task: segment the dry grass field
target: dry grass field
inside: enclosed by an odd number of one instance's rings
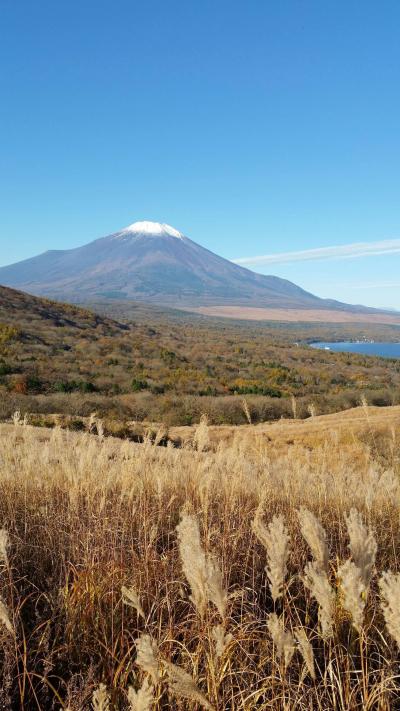
[[[205,306],[189,309],[195,312],[210,316],[258,321],[298,322],[344,323],[352,323],[356,322],[370,324],[400,324],[400,316],[394,313],[357,313],[356,315],[352,312],[332,310],[273,308],[250,307],[242,306],[229,306],[217,305],[215,306]]]
[[[209,428],[204,420],[189,432],[181,448],[156,446],[163,433],[140,444],[104,437],[101,423],[96,423],[97,434],[31,427],[18,419],[0,429],[0,709],[143,710],[156,709],[235,711],[272,710],[386,710],[400,708],[399,646],[400,642],[400,581],[398,552],[400,540],[400,408],[363,408],[345,414],[236,429],[226,438],[226,429]]]

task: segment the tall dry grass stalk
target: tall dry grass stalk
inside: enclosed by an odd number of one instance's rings
[[[316,417],[317,413],[317,409],[315,404],[314,403],[310,403],[307,408],[309,414],[312,419]]]
[[[217,447],[155,447],[151,436],[141,445],[56,429],[37,431],[30,426],[0,426],[0,520],[2,527],[0,561],[0,709],[68,708],[83,711],[93,708],[92,693],[104,679],[108,687],[95,697],[95,704],[106,704],[113,689],[108,711],[122,711],[129,705],[137,711],[196,711],[199,707],[245,711],[294,709],[301,711],[396,710],[400,696],[397,662],[400,643],[400,577],[397,551],[400,546],[400,438],[383,425],[370,436],[370,423],[360,439],[348,426],[321,435],[318,424],[287,423],[291,433],[303,427],[305,441],[275,438],[273,425],[267,438],[247,426],[228,441],[223,438]],[[195,607],[203,615],[191,614],[182,583],[185,575]],[[253,527],[262,550],[251,534],[254,508],[262,499],[267,519],[259,507]],[[264,585],[265,565],[279,616]],[[349,633],[349,616],[361,634]],[[349,561],[342,560],[349,533]],[[374,575],[377,566],[380,594],[376,595]],[[300,530],[312,554],[305,550]],[[304,586],[299,578],[305,566]]]
[[[160,678],[160,662],[158,646],[155,640],[148,634],[142,634],[135,642],[137,652],[136,663],[143,671],[150,675],[154,684],[157,684]]]
[[[0,563],[4,563],[8,567],[8,557],[9,537],[8,532],[4,529],[0,529]]]
[[[228,595],[223,583],[223,577],[217,560],[213,556],[208,556],[207,561],[207,578],[206,587],[208,596],[208,600],[214,604],[223,620],[225,619],[227,603],[228,601]]]
[[[360,631],[363,624],[365,609],[369,592],[369,588],[375,566],[377,543],[373,531],[367,528],[363,522],[361,514],[356,509],[352,509],[346,519],[346,524],[350,540],[349,547],[353,560],[348,560],[341,565],[338,570],[338,577],[341,583],[342,601],[343,607],[350,615],[355,628]]]
[[[267,563],[266,570],[271,588],[271,595],[274,603],[282,596],[287,572],[287,563],[290,551],[290,537],[282,515],[275,515],[269,525],[265,526],[262,516],[263,507],[261,503],[256,511],[254,519],[252,523],[252,529],[254,533],[266,550],[267,556]]]
[[[102,682],[94,692],[92,698],[92,703],[93,711],[109,711],[110,707],[110,697],[108,693],[106,685]]]
[[[364,524],[361,514],[357,510],[353,508],[346,518],[346,523],[350,541],[349,547],[354,563],[360,571],[364,587],[368,588],[374,571],[377,548],[377,543],[373,531]]]
[[[226,633],[223,625],[215,625],[212,630],[212,637],[215,644],[215,653],[218,658],[222,658],[225,652],[229,645],[234,639],[232,633]]]
[[[9,633],[13,634],[14,630],[13,631],[13,626],[11,621],[9,612],[4,602],[3,602],[0,597],[0,622],[5,628]]]
[[[191,599],[202,618],[205,613],[208,601],[213,602],[223,620],[225,616],[227,600],[227,593],[223,586],[222,575],[216,559],[206,555],[202,547],[198,522],[195,515],[183,514],[177,529],[179,544],[179,548],[183,571],[191,589]]]
[[[301,507],[298,513],[299,520],[302,534],[309,546],[316,564],[326,571],[328,571],[329,555],[325,530],[314,514],[304,507]]]
[[[399,649],[400,647],[400,573],[395,574],[390,571],[386,571],[382,575],[379,581],[379,586],[382,602],[382,607],[387,628],[390,634],[396,642]]]
[[[198,687],[191,675],[181,668],[174,664],[170,663],[166,665],[168,675],[169,687],[171,693],[179,698],[182,698],[199,705],[207,711],[214,711],[213,707],[205,696]]]
[[[327,573],[315,562],[311,562],[306,565],[303,581],[305,585],[309,590],[317,602],[319,606],[318,616],[321,627],[322,635],[325,639],[331,638],[333,634],[334,608],[334,600],[335,602],[334,592],[330,584]]]
[[[267,622],[267,626],[273,640],[279,660],[283,662],[285,668],[288,668],[295,650],[295,643],[292,634],[287,630],[285,630],[283,620],[276,615],[276,613],[271,613],[268,618]]]
[[[248,424],[251,425],[252,423],[251,415],[249,407],[246,399],[244,398],[242,401],[242,408],[246,419]]]
[[[291,406],[293,419],[297,419],[297,401],[294,395],[292,395],[291,398]]]
[[[367,600],[368,590],[365,585],[364,577],[360,568],[356,566],[352,560],[348,560],[338,568],[338,576],[341,582],[341,587],[343,595],[343,605],[345,609],[352,617],[353,624],[357,630],[361,630],[364,614],[365,607]]]
[[[135,589],[132,587],[129,588],[125,586],[122,586],[121,589],[122,596],[122,600],[124,604],[133,608],[137,611],[138,615],[145,619],[145,614],[141,605],[139,597]]]
[[[146,677],[143,682],[141,687],[136,691],[133,687],[129,687],[128,692],[128,701],[130,705],[129,707],[130,711],[151,711],[155,700],[154,697],[154,689],[148,677]]]
[[[304,661],[307,670],[313,680],[317,679],[316,678],[314,656],[313,648],[308,638],[305,630],[302,626],[294,630],[294,634],[296,639],[298,643],[298,647],[300,651]]]
[[[196,428],[194,434],[193,440],[197,450],[201,452],[206,451],[209,445],[209,436],[208,419],[206,415],[202,415],[200,419],[200,423]]]

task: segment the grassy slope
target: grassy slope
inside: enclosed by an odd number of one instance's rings
[[[366,410],[314,421],[271,425],[271,432],[289,428],[295,444],[282,450],[280,438],[253,438],[258,428],[242,428],[233,442],[215,452],[207,451],[207,429],[203,424],[197,434],[197,447],[180,450],[133,444],[57,430],[50,432],[22,426],[0,426],[2,454],[0,461],[0,519],[9,536],[8,565],[0,564],[0,592],[10,631],[0,624],[0,704],[3,708],[44,710],[63,704],[75,711],[90,711],[93,690],[103,681],[111,697],[110,711],[126,711],[128,686],[139,687],[147,676],[137,663],[135,640],[143,634],[151,635],[159,647],[161,675],[155,689],[155,708],[165,711],[200,711],[195,699],[185,700],[167,683],[169,661],[187,672],[216,711],[257,711],[261,709],[311,711],[378,709],[388,711],[399,708],[398,648],[393,633],[400,644],[400,613],[396,594],[390,631],[385,624],[379,583],[383,570],[398,571],[400,486],[399,424],[398,410],[394,421],[383,411]],[[191,537],[185,546],[191,565],[182,566],[176,529],[181,513],[194,514],[200,528],[200,541],[223,573],[216,587],[229,592],[225,610],[210,601],[202,618],[191,599],[193,577],[203,564]],[[297,513],[302,505],[310,509],[324,526],[329,564],[322,576],[325,593],[316,600],[304,584],[304,570],[313,553],[302,534]],[[347,600],[339,568],[350,556],[346,514],[354,506],[371,532],[361,530],[353,550],[361,560],[371,560],[371,540],[377,543],[376,566],[372,565],[370,586]],[[278,613],[289,635],[302,629],[312,647],[314,679],[297,648],[286,668],[279,656],[279,645],[273,644],[267,622],[272,612]],[[279,513],[290,537],[288,549],[281,545],[285,528],[266,551],[251,527],[260,501],[266,526]],[[272,559],[276,577],[284,570],[283,593],[274,604],[265,566]],[[121,585],[134,588],[144,615],[121,602]],[[221,622],[230,638],[221,658],[217,656],[213,632]],[[305,429],[320,425],[325,433],[319,442],[304,441]],[[319,606],[332,597],[326,617],[333,627],[323,635]],[[361,626],[354,627],[352,613],[360,611]],[[362,431],[352,425],[358,420],[364,423]]]
[[[275,452],[286,452],[289,448],[301,446],[313,448],[322,444],[334,433],[345,446],[351,445],[357,438],[366,441],[390,437],[391,429],[400,431],[400,406],[382,407],[360,406],[344,411],[327,415],[313,416],[306,419],[282,419],[276,422],[265,422],[254,425],[207,425],[207,451],[215,451],[220,444],[231,446],[236,438],[246,437],[254,441],[255,445],[271,444]],[[192,445],[196,440],[199,425],[187,426],[172,426],[168,427],[161,423],[142,423],[134,421],[118,421],[113,418],[106,418],[101,421],[105,436],[129,439],[136,442],[142,442],[149,438],[164,445],[170,442],[177,447]],[[93,428],[93,417],[83,417],[55,414],[44,415],[31,414],[26,417],[26,423],[34,427],[33,432],[39,441],[45,441],[51,437],[52,428],[58,426],[63,429],[79,431],[90,429],[96,432]],[[0,436],[7,436],[12,430],[12,425],[4,423],[0,429]],[[371,432],[375,434],[370,438]]]

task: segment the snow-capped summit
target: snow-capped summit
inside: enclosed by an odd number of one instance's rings
[[[168,224],[150,221],[138,221],[122,229],[120,234],[137,234],[151,236],[157,236],[168,235],[179,239],[183,239],[183,234]]]

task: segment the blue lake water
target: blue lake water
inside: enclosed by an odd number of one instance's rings
[[[315,348],[328,350],[336,352],[350,352],[359,354],[385,357],[390,358],[400,358],[400,343],[391,343],[377,342],[371,343],[363,342],[359,343],[355,342],[320,342],[311,344],[310,345]]]

